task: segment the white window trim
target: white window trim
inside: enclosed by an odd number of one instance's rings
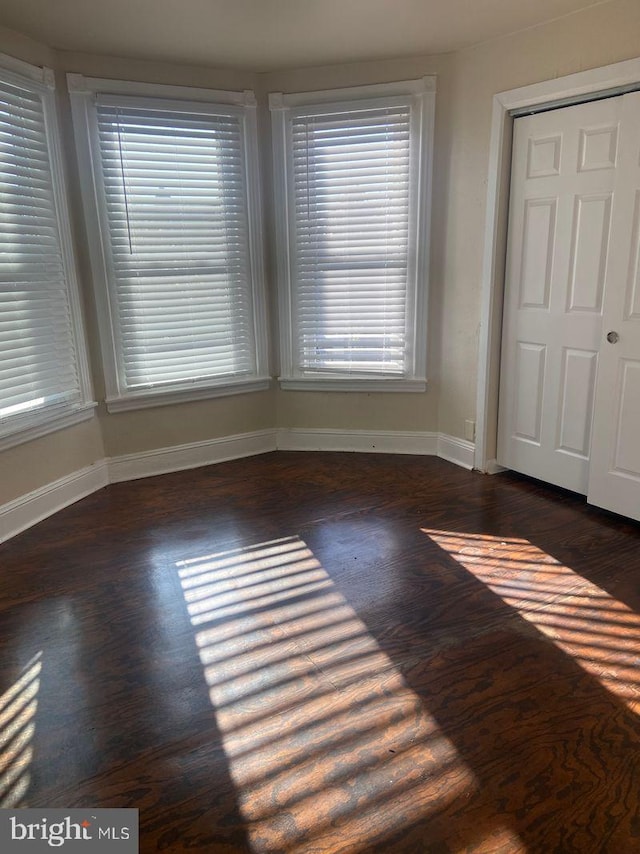
[[[44,436],[49,434],[92,419],[98,403],[88,402],[65,413],[49,414],[46,420],[42,419],[38,420],[34,417],[21,420],[20,426],[15,428],[20,432],[9,433],[0,438],[0,452],[15,446]]]
[[[69,73],[66,78],[70,97],[96,302],[106,391],[106,405],[109,413],[164,405],[268,389],[271,381],[269,370],[264,273],[264,257],[257,126],[257,105],[254,93],[250,90],[238,91],[217,90],[88,77]],[[246,379],[213,381],[142,393],[125,391],[121,382],[104,242],[108,234],[106,223],[102,222],[101,192],[96,169],[99,159],[91,112],[98,94],[132,96],[152,99],[175,100],[185,109],[194,104],[241,109],[243,114],[246,153],[249,234],[256,355],[256,375]]]
[[[49,153],[54,198],[73,332],[81,399],[76,404],[31,413],[15,419],[15,427],[0,437],[0,451],[7,449],[92,418],[97,404],[93,400],[93,390],[87,352],[82,308],[69,214],[67,178],[63,159],[61,138],[56,103],[54,71],[49,68],[36,66],[11,56],[0,54],[0,79],[42,95],[47,145]]]
[[[303,93],[270,93],[269,100],[272,122],[277,279],[280,329],[280,387],[286,390],[374,391],[421,392],[427,388],[427,344],[429,256],[436,80],[434,75],[414,80]],[[412,95],[418,114],[419,139],[417,147],[419,151],[417,206],[414,238],[416,247],[415,266],[412,277],[414,323],[412,347],[412,368],[410,376],[402,378],[322,375],[305,373],[296,367],[296,347],[293,332],[293,283],[291,266],[290,157],[288,142],[288,121],[292,110],[323,104],[336,109],[363,100],[391,98]]]
[[[107,409],[111,413],[149,408],[186,402],[234,395],[269,389],[272,380],[268,379],[250,379],[239,381],[221,383],[217,385],[208,384],[201,386],[194,385],[188,390],[174,390],[166,392],[142,393],[131,393],[117,399],[106,399]]]

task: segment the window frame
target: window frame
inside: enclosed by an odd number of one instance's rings
[[[45,130],[44,142],[48,151],[54,207],[70,318],[71,335],[78,381],[79,397],[74,401],[55,404],[10,417],[0,429],[0,451],[46,435],[93,418],[97,404],[93,399],[93,390],[87,350],[83,315],[69,209],[67,176],[62,152],[63,148],[57,110],[55,75],[52,69],[33,65],[9,55],[0,54],[0,81],[41,97]]]
[[[146,408],[268,389],[272,380],[269,373],[262,223],[262,209],[259,172],[256,98],[251,90],[231,91],[86,77],[80,74],[69,73],[66,78],[70,96],[92,273],[97,306],[101,349],[105,382],[107,411],[112,412]],[[118,97],[150,106],[170,103],[187,113],[190,106],[222,115],[238,115],[242,120],[245,166],[249,255],[256,363],[256,373],[245,379],[209,379],[200,383],[177,383],[171,388],[128,390],[125,385],[118,343],[117,325],[114,318],[115,289],[109,274],[109,232],[102,179],[95,101],[98,95]]]
[[[301,93],[269,93],[269,101],[272,123],[277,278],[280,327],[280,388],[287,390],[310,390],[423,392],[427,385],[427,327],[431,194],[436,83],[435,76],[426,76],[416,80]],[[346,112],[359,106],[382,107],[403,102],[411,105],[411,144],[415,157],[411,167],[416,181],[414,200],[410,214],[411,221],[407,309],[410,325],[407,367],[402,377],[366,374],[308,371],[299,365],[295,311],[296,289],[293,274],[295,221],[293,211],[293,154],[291,140],[291,125],[293,117],[313,115],[321,107],[323,111]]]

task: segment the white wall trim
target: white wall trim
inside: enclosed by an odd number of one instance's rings
[[[473,468],[473,443],[444,434],[417,431],[411,432],[387,431],[344,430],[325,428],[294,428],[292,429],[278,429],[277,434],[277,449],[282,450],[362,452],[408,454],[437,456],[469,469]]]
[[[277,430],[277,450],[318,451],[333,451],[387,453],[433,455],[437,454],[437,433],[427,432],[413,432],[346,430],[323,428],[293,428]]]
[[[48,68],[37,66],[12,56],[0,52],[0,68],[8,72],[12,75],[16,75],[20,78],[26,78],[34,82],[45,88],[53,88],[55,84],[53,80],[53,70]],[[18,84],[25,81],[18,79]]]
[[[474,443],[467,440],[461,439],[445,434],[438,434],[437,456],[443,459],[469,470],[473,469],[474,465]]]
[[[466,440],[435,432],[420,432],[376,431],[305,428],[279,429],[277,433],[277,450],[322,451],[333,451],[430,455],[439,457],[470,470],[474,462],[474,444]]]
[[[93,418],[98,404],[94,402],[81,404],[76,408],[69,411],[64,410],[55,412],[44,410],[37,411],[23,420],[20,428],[15,430],[0,437],[0,451],[22,444]]]
[[[94,464],[83,468],[5,504],[0,507],[0,542],[3,542],[68,506],[100,489],[108,484],[108,468],[105,460],[100,460]]]
[[[504,276],[504,252],[506,245],[506,212],[509,195],[509,164],[511,155],[512,111],[560,101],[584,100],[585,96],[606,92],[613,93],[640,82],[640,58],[638,58],[499,93],[494,96],[492,118],[487,188],[479,352],[476,421],[475,468],[488,472],[495,459],[496,450],[491,439],[497,420],[500,349]]]
[[[265,377],[228,383],[223,385],[211,385],[201,388],[194,388],[146,394],[127,394],[114,398],[106,397],[107,412],[111,413],[156,407],[199,400],[242,394],[258,391],[269,390],[271,383],[270,377]]]
[[[194,468],[276,450],[276,432],[273,428],[260,431],[240,434],[209,440],[108,458],[109,482],[115,483]]]
[[[199,101],[244,106],[255,104],[255,96],[252,90],[224,90],[175,85],[102,78],[87,76],[77,73],[67,73],[67,86],[70,93],[79,94],[91,94],[98,93],[143,96],[168,99],[173,98],[190,101]]]
[[[277,378],[282,390],[321,391],[358,392],[396,392],[423,393],[427,388],[427,380],[413,379],[363,378],[359,379],[351,378],[338,379],[320,376],[312,378],[302,378],[290,379],[286,377]]]
[[[343,87],[326,90],[319,90],[285,94],[277,92],[269,94],[269,106],[271,110],[275,110],[299,107],[305,107],[311,104],[332,103],[367,98],[404,96],[408,93],[419,95],[436,91],[437,81],[436,75],[429,75],[416,79],[374,84],[368,84],[352,87]]]

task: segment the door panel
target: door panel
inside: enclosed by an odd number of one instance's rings
[[[568,311],[592,311],[601,314],[610,231],[611,193],[594,195],[576,196],[573,223],[573,234],[570,259],[571,281]]]
[[[562,139],[560,135],[545,137],[530,137],[528,143],[527,178],[551,177],[559,174]]]
[[[588,460],[589,456],[595,385],[596,381],[598,353],[591,351],[563,348],[562,381],[560,400],[560,415],[558,425],[557,447],[566,452]]]
[[[589,502],[640,521],[640,272],[639,268],[640,226],[640,92],[623,96],[615,187],[615,203],[612,209],[612,228],[604,307],[604,323],[601,339],[599,373],[595,402],[588,498]],[[609,342],[606,338],[608,332],[616,332],[619,339]]]
[[[520,309],[535,308],[548,309],[549,303],[556,223],[556,198],[527,200],[525,204],[523,233],[522,264],[520,292]]]
[[[589,452],[610,249],[616,168],[619,156],[621,97],[515,119],[514,134],[498,436],[498,462],[505,466],[586,495],[589,473]]]
[[[616,122],[608,126],[586,128],[580,129],[580,153],[578,170],[583,171],[616,168],[618,133],[618,126]]]
[[[515,421],[515,435],[520,439],[540,445],[541,438],[542,403],[544,390],[545,360],[546,348],[542,345],[518,342],[516,366],[516,374],[518,386],[529,388],[530,393],[526,395],[519,395],[516,402]]]

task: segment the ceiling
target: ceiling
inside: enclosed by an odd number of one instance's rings
[[[263,71],[304,66],[448,52],[545,22],[608,0],[0,0],[0,24],[30,36],[54,48],[118,56]]]

